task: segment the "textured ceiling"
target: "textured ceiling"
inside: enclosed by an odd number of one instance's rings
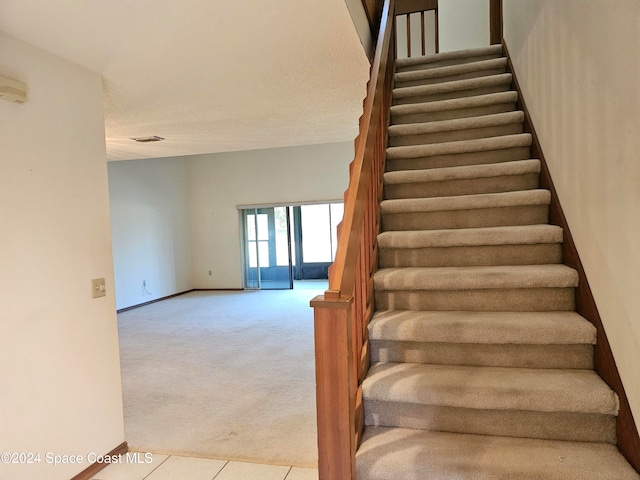
[[[159,157],[311,144],[351,140],[355,137],[368,75],[368,63],[344,0],[116,0],[0,0],[0,31],[80,64],[103,75],[107,153],[109,160]],[[129,137],[157,135],[167,138],[164,142],[139,144]]]

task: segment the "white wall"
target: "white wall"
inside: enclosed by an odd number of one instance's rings
[[[67,480],[86,468],[88,464],[54,466],[45,462],[45,452],[86,456],[90,452],[105,454],[124,441],[117,329],[114,299],[102,98],[102,81],[99,75],[0,33],[0,74],[27,82],[29,102],[22,105],[0,101],[0,220],[2,227],[0,240],[0,452],[40,452],[42,463],[33,465],[0,465],[0,478],[15,480],[40,478]],[[91,278],[106,277],[107,297],[91,299]]]
[[[628,0],[532,0],[528,1],[504,0],[505,38],[557,190],[605,327],[636,421],[640,420],[640,384],[638,373],[640,362],[640,143],[640,61],[640,2]]]
[[[489,46],[490,40],[489,0],[439,0],[438,4],[440,52],[445,52],[473,48],[477,48]]]
[[[187,181],[185,160],[181,157],[113,162],[108,163],[112,234],[117,308],[121,309],[191,289],[191,263],[188,230]],[[146,282],[146,292],[142,288],[143,281]]]
[[[286,204],[292,202],[341,200],[348,185],[348,165],[354,157],[353,142],[204,155],[188,157],[187,163],[190,210],[190,230],[192,250],[193,288],[242,288],[241,253],[237,205],[258,204]]]

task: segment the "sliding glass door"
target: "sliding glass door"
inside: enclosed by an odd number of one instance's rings
[[[293,288],[293,265],[291,253],[290,214],[288,207],[273,207],[242,210],[245,255],[244,260],[245,288],[260,289],[288,289]]]
[[[244,287],[250,289],[286,289],[293,288],[293,280],[328,279],[328,267],[334,261],[337,244],[337,225],[342,219],[344,206],[341,202],[332,204],[266,207],[245,209],[241,210],[241,215],[244,255]]]

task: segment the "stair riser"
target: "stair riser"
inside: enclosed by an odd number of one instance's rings
[[[561,263],[562,255],[560,244],[538,244],[534,245],[510,245],[439,247],[408,249],[401,249],[379,248],[379,264],[381,268],[400,267],[433,267],[466,266],[515,265],[537,265]]]
[[[437,290],[389,291],[375,290],[375,302],[377,310],[409,310],[454,311],[513,311],[518,312],[571,311],[575,309],[575,294],[573,288],[530,288],[522,289],[448,290]]]
[[[465,153],[443,155],[415,158],[405,158],[387,159],[386,166],[387,171],[393,171],[450,167],[487,164],[529,159],[530,157],[530,147],[515,147],[504,149]]]
[[[430,78],[426,78],[413,80],[400,80],[396,78],[394,84],[395,88],[399,88],[412,86],[429,85],[445,82],[463,80],[507,73],[505,68],[496,68],[498,69],[482,70],[478,70],[461,74]]]
[[[539,180],[538,172],[525,175],[514,175],[495,177],[419,183],[403,184],[390,184],[384,186],[384,199],[429,198],[447,196],[454,196],[475,194],[508,192],[534,189],[538,188]]]
[[[420,64],[404,67],[397,68],[398,73],[402,72],[419,70],[433,68],[455,65],[457,65],[486,60],[501,58],[503,54],[489,54],[491,55],[472,56],[427,63]]]
[[[436,111],[432,112],[420,113],[405,115],[392,114],[391,123],[393,125],[439,121],[458,119],[515,111],[516,109],[516,103],[501,103],[499,104],[461,109]]]
[[[525,206],[463,210],[457,210],[430,212],[382,214],[382,231],[432,230],[437,229],[449,229],[472,228],[502,226],[531,225],[548,223],[548,205],[536,205],[532,206]]]
[[[370,426],[380,426],[408,428],[455,433],[465,433],[512,437],[523,437],[550,440],[616,443],[615,416],[595,414],[552,412],[485,410],[377,401],[365,398],[365,425]]]
[[[546,442],[535,439],[527,439],[434,432],[424,430],[377,427],[368,427],[363,435],[361,444],[356,456],[356,476],[358,480],[453,480],[640,480],[640,475],[628,464],[614,444],[588,442]]]
[[[476,88],[468,90],[461,90],[443,93],[423,95],[414,95],[393,99],[393,105],[401,105],[417,103],[428,103],[436,101],[471,97],[481,95],[502,92],[506,91],[510,89],[510,85],[505,83],[494,86],[489,86],[480,88]]]
[[[371,362],[399,362],[450,365],[488,366],[503,367],[557,369],[593,369],[593,355],[594,349],[592,345],[564,345],[500,344],[438,343],[407,342],[378,340],[371,340]]]
[[[523,133],[523,128],[522,123],[514,123],[514,124],[472,129],[455,130],[451,131],[417,135],[402,135],[389,137],[389,146],[402,146],[421,145],[455,141],[478,139]]]

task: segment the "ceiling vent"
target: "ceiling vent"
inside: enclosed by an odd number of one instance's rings
[[[137,142],[143,143],[156,142],[165,140],[165,138],[158,136],[146,136],[144,137],[132,137],[131,139]]]

